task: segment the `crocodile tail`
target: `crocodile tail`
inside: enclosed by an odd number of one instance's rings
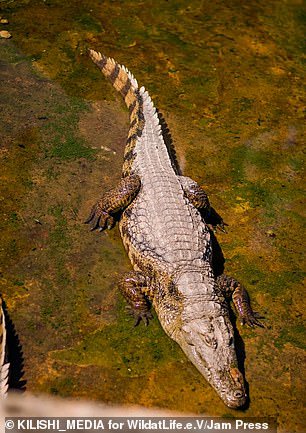
[[[137,81],[131,72],[124,66],[119,64],[113,59],[105,56],[93,50],[89,50],[89,54],[94,63],[98,66],[102,73],[110,80],[114,87],[122,96],[130,112],[130,126],[125,149],[123,169],[123,175],[126,176],[130,173],[132,164],[134,157],[134,150],[137,140],[142,134],[144,126],[143,103],[143,99],[139,91]]]
[[[7,355],[6,332],[6,325],[5,316],[2,305],[2,300],[0,297],[0,397],[4,398],[6,396],[8,388],[9,365],[10,365],[7,361]]]

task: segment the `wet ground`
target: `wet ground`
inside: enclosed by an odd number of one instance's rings
[[[303,275],[303,92],[303,25],[305,14],[302,1],[168,1],[131,2],[130,1],[0,1],[0,15],[10,22],[1,26],[12,34],[12,39],[0,40],[1,172],[1,291],[22,346],[24,358],[24,378],[29,391],[92,399],[112,403],[133,404],[220,416],[276,416],[282,432],[304,432],[305,348]],[[182,171],[206,187],[213,205],[229,225],[227,234],[219,234],[218,239],[226,259],[226,271],[247,285],[255,308],[265,316],[266,328],[253,330],[237,326],[245,346],[245,372],[250,391],[250,407],[242,413],[228,409],[172,341],[166,337],[155,318],[148,328],[134,327],[116,287],[119,277],[130,268],[117,229],[103,234],[89,233],[83,222],[95,200],[119,179],[128,122],[127,110],[117,94],[90,61],[86,53],[88,46],[97,49],[125,64],[148,89],[169,124]]]

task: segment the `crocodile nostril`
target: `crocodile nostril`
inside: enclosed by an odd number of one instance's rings
[[[234,397],[236,398],[240,398],[244,397],[244,393],[242,391],[238,390],[237,389],[234,393]]]

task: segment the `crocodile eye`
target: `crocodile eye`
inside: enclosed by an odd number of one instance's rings
[[[212,349],[216,349],[218,345],[217,340],[213,337],[210,336],[206,334],[204,336],[203,334],[205,344],[209,347],[214,348]]]
[[[188,345],[193,346],[195,346],[194,339],[193,337],[192,339],[192,333],[188,331],[186,331],[184,332],[185,338],[185,339]]]

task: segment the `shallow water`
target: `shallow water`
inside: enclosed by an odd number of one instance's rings
[[[239,1],[154,1],[140,2],[118,1],[13,1],[1,1],[1,15],[10,21],[5,27],[13,35],[11,40],[0,40],[1,91],[0,95],[2,140],[1,153],[1,291],[22,345],[27,390],[126,404],[138,404],[220,416],[277,416],[281,431],[303,431],[305,343],[303,296],[303,99],[303,25],[305,14],[302,1],[253,1],[243,4]],[[134,329],[116,286],[121,275],[130,269],[117,229],[100,235],[90,233],[82,223],[96,199],[119,179],[125,140],[128,128],[128,112],[119,97],[90,61],[86,53],[88,47],[99,50],[125,64],[148,90],[169,124],[182,171],[206,187],[213,205],[229,225],[227,234],[219,234],[218,239],[226,259],[226,272],[237,277],[248,289],[255,308],[265,316],[266,328],[253,330],[237,326],[245,347],[245,372],[250,391],[250,407],[242,413],[228,409],[171,340],[166,337],[155,318],[148,328],[141,326]]]

